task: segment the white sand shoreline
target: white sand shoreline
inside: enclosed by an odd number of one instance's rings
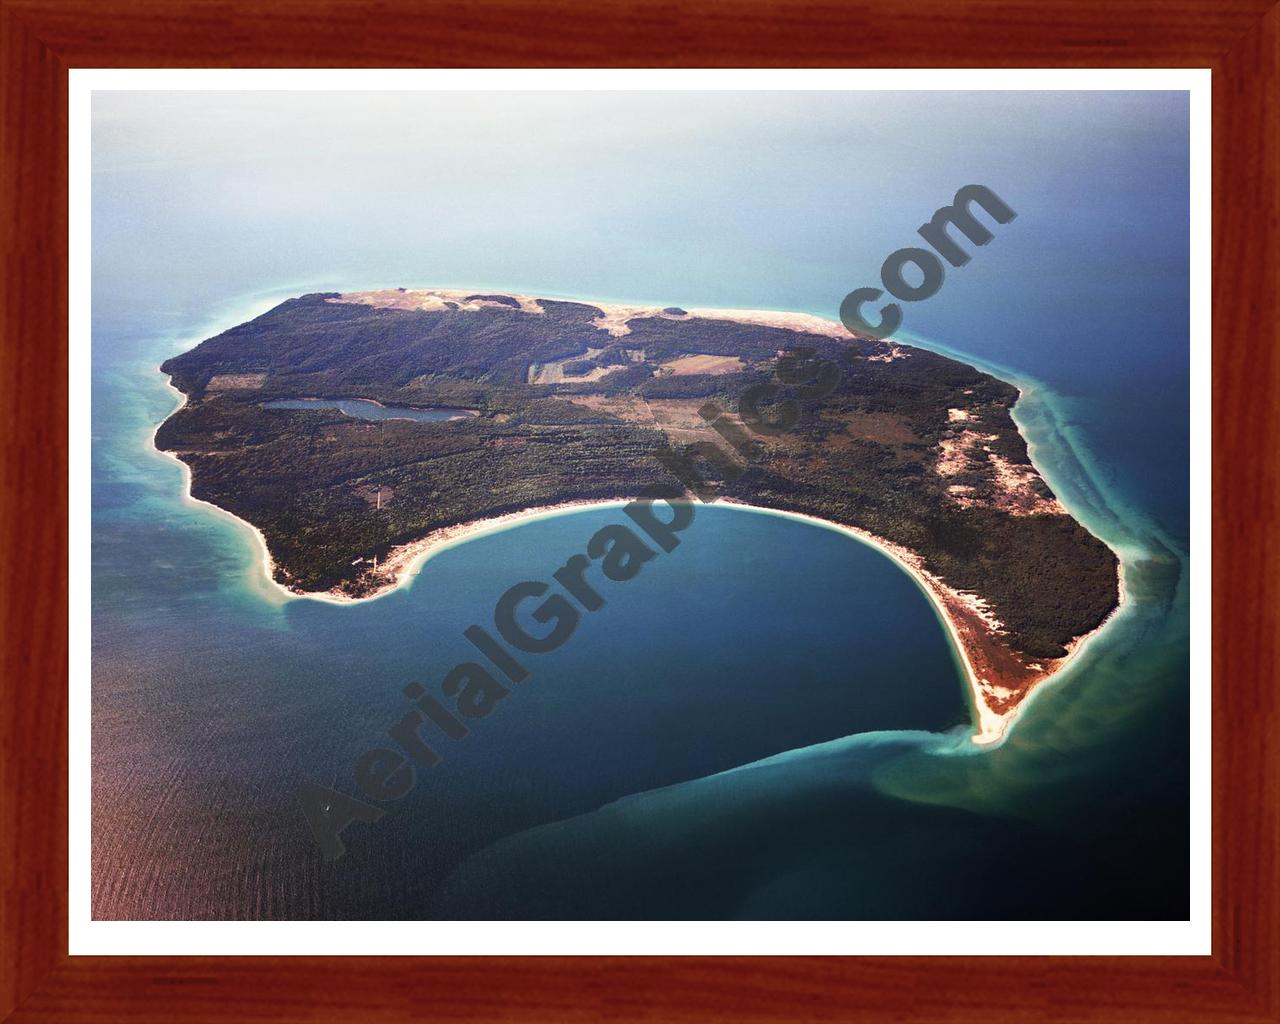
[[[166,386],[180,398],[179,405],[154,427],[150,439],[150,447],[159,454],[172,460],[182,468],[184,483],[182,497],[184,503],[212,509],[222,516],[247,528],[253,536],[260,551],[262,568],[268,583],[290,599],[300,596],[279,585],[274,578],[274,563],[264,536],[256,526],[216,504],[195,497],[192,493],[192,468],[172,452],[160,449],[156,443],[158,432],[163,423],[187,404],[187,396],[172,384],[168,375],[164,375]]]
[[[388,579],[371,593],[357,597],[336,591],[303,593],[289,590],[292,597],[317,599],[348,605],[375,600],[408,585],[416,576],[423,565],[438,553],[478,537],[503,532],[514,527],[572,512],[624,507],[635,498],[586,499],[560,502],[438,528],[419,539],[394,547],[379,568],[379,575],[389,575]]]

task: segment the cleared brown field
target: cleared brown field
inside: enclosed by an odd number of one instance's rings
[[[683,355],[661,365],[659,372],[675,376],[707,374],[717,375],[740,372],[748,365],[739,357],[698,354]]]
[[[207,391],[216,391],[250,389],[261,388],[266,380],[266,373],[232,373],[228,374],[219,374],[212,377],[207,386]]]

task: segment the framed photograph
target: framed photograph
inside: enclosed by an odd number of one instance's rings
[[[7,444],[1,1020],[451,1020],[1277,1020],[1275,930],[1275,292],[1277,14],[1203,6],[1156,25],[1139,9],[1027,8],[940,14],[921,36],[872,54],[892,14],[782,8],[557,11],[558,18],[506,5],[449,13],[354,3],[308,8],[287,21],[245,6],[5,4],[5,130]]]

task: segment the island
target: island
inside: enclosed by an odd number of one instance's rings
[[[394,288],[374,292],[303,294],[162,364],[184,402],[157,430],[154,444],[190,467],[190,495],[232,513],[259,531],[272,580],[291,593],[347,601],[370,599],[400,584],[429,550],[469,532],[551,508],[630,498],[656,487],[680,484],[662,456],[711,444],[725,450],[715,491],[723,500],[820,520],[879,546],[921,582],[951,633],[972,689],[979,743],[998,739],[1032,688],[1061,669],[1116,608],[1124,593],[1116,554],[1072,517],[1037,472],[1011,414],[1019,389],[961,362],[917,347],[852,335],[840,324],[800,313],[628,306],[450,289]],[[774,434],[748,431],[735,411],[743,393],[776,380],[779,365],[799,351],[840,366],[838,383],[817,402],[798,403],[799,420]],[[750,441],[750,459],[726,441],[726,422]],[[715,425],[706,418],[709,404],[725,411]]]

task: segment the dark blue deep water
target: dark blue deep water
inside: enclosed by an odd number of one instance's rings
[[[1188,568],[1187,99],[1167,93],[1082,93],[578,95],[322,97],[120,93],[94,99],[93,599],[94,915],[105,918],[293,918],[474,917],[1186,918],[1187,913]],[[1002,746],[980,751],[968,742],[968,699],[945,633],[921,591],[886,557],[838,532],[745,510],[701,505],[679,548],[602,591],[607,600],[556,653],[527,657],[531,677],[517,687],[377,822],[348,829],[346,856],[326,865],[311,839],[295,790],[305,782],[353,792],[352,765],[410,707],[401,688],[438,679],[472,653],[461,631],[491,618],[495,598],[519,579],[545,579],[602,524],[625,521],[618,507],[543,519],[448,548],[426,562],[410,587],[354,607],[285,599],[265,580],[254,535],[227,515],[185,499],[185,470],[150,446],[151,433],[178,402],[155,367],[167,356],[294,293],[389,286],[445,285],[669,305],[794,309],[832,317],[847,290],[875,282],[881,261],[967,182],[991,186],[1018,214],[929,300],[906,308],[903,335],[1001,374],[1025,387],[1016,415],[1043,473],[1078,518],[1122,554],[1127,604],[1058,682],[1041,690]]]

